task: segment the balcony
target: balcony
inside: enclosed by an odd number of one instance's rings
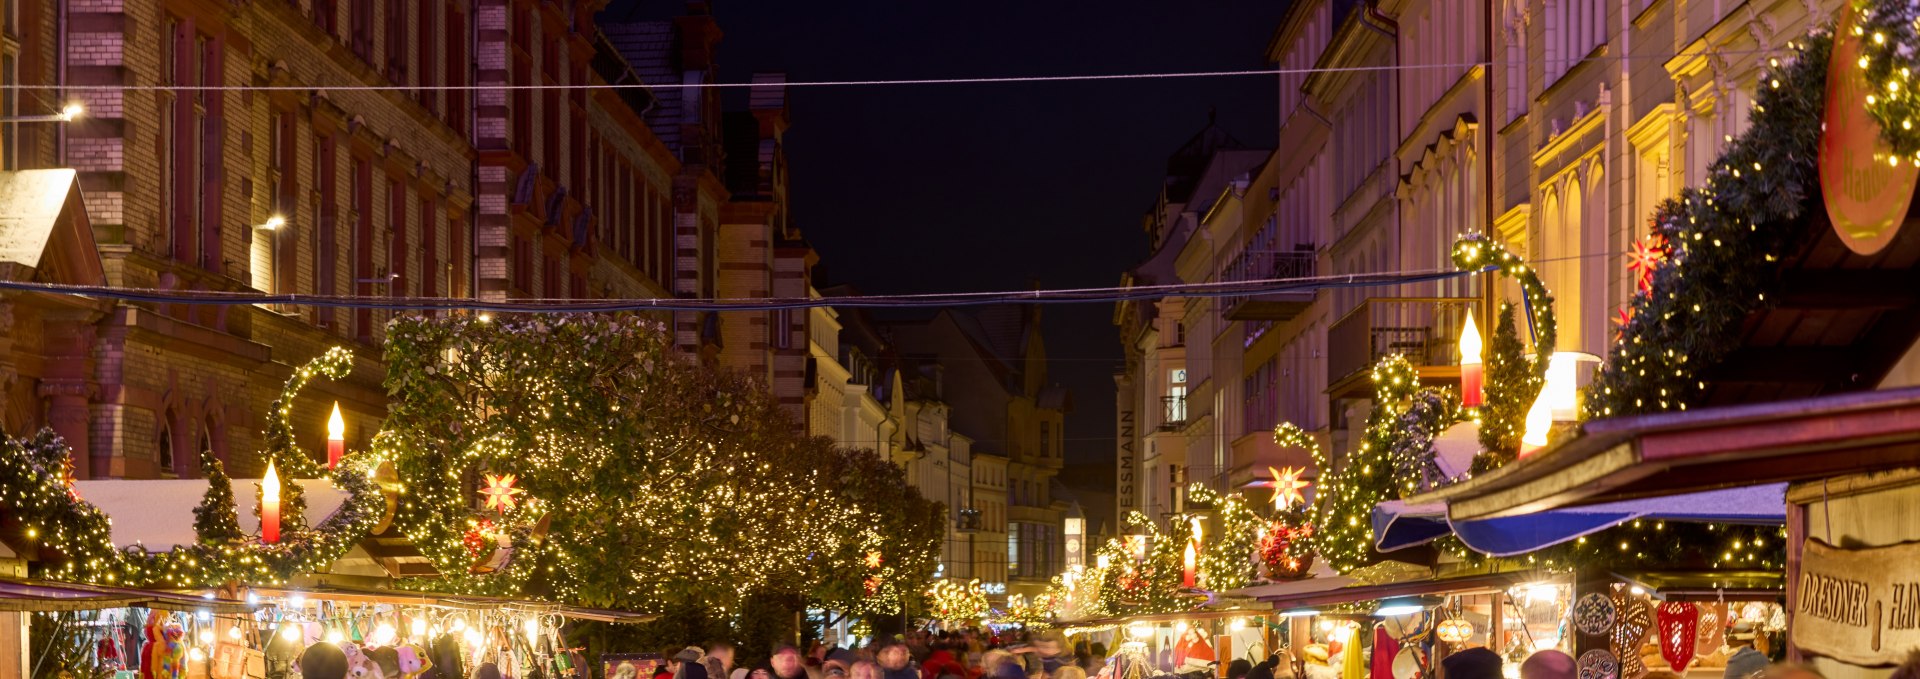
[[[1283,280],[1311,278],[1316,274],[1316,253],[1311,245],[1300,245],[1290,251],[1264,250],[1255,249],[1243,252],[1228,264],[1223,276],[1228,282],[1239,281]],[[1313,302],[1314,292],[1305,290],[1230,297],[1223,299],[1226,319],[1234,321],[1287,321],[1301,314]]]
[[[1187,410],[1186,397],[1182,395],[1169,395],[1161,397],[1163,404],[1163,416],[1159,428],[1163,431],[1177,430],[1185,425],[1187,418]]]
[[[1333,398],[1366,397],[1371,394],[1370,369],[1380,359],[1392,354],[1402,354],[1417,369],[1423,383],[1442,383],[1458,380],[1458,340],[1467,311],[1479,303],[1479,298],[1368,298],[1328,329],[1328,395]]]

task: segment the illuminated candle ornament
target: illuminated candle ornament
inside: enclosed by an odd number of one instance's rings
[[[1553,422],[1552,411],[1548,390],[1544,387],[1527,412],[1524,422],[1524,428],[1519,455],[1524,458],[1548,444],[1548,434]]]
[[[1189,542],[1185,549],[1183,559],[1183,571],[1182,586],[1186,588],[1196,588],[1197,550],[1195,543]]]
[[[1475,408],[1483,406],[1483,388],[1484,368],[1482,360],[1482,340],[1470,308],[1467,313],[1459,343],[1460,352],[1461,385],[1462,407]]]
[[[328,469],[336,468],[344,454],[344,444],[345,424],[339,404],[336,402],[333,407],[332,412],[327,425]]]
[[[269,465],[261,481],[260,534],[262,543],[273,544],[280,540],[280,497],[281,485],[273,462],[269,459]]]
[[[1577,374],[1576,366],[1581,359],[1581,354],[1574,352],[1556,352],[1550,358],[1542,395],[1548,399],[1552,419],[1556,421],[1570,421],[1576,419],[1578,411]]]

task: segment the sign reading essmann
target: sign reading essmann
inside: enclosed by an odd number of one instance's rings
[[[1810,538],[1805,544],[1798,576],[1794,584],[1794,612],[1791,635],[1802,650],[1858,665],[1885,665],[1900,661],[1910,649],[1920,646],[1920,566],[1920,543],[1861,549],[1840,549]]]

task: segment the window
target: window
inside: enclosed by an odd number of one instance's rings
[[[338,13],[337,0],[312,0],[313,19],[316,25],[329,35],[337,37],[337,23]],[[297,4],[299,0],[291,0]]]
[[[217,122],[209,110],[221,94],[197,89],[192,95],[193,171],[189,176],[196,179],[196,185],[190,188],[192,204],[191,226],[195,231],[194,261],[207,270],[220,272],[218,213],[211,208],[211,202],[219,200],[217,166],[220,150]],[[195,35],[191,82],[200,85],[218,84],[216,51],[216,44],[205,35]]]
[[[389,221],[391,232],[386,280],[388,295],[398,297],[407,295],[413,279],[407,272],[407,259],[410,252],[409,225],[407,217],[407,192],[405,182],[399,179],[391,179],[389,189]]]
[[[320,193],[317,220],[314,231],[314,293],[323,296],[334,295],[337,291],[338,264],[337,181],[336,149],[331,136],[315,135],[315,173]],[[336,314],[333,307],[319,307],[314,310],[316,325],[331,328]]]
[[[771,332],[771,345],[778,349],[790,349],[792,344],[792,309],[778,309],[773,312]]]
[[[200,433],[198,451],[200,460],[216,459],[217,457],[214,446],[212,432],[214,428],[214,424],[209,420]]]
[[[1545,65],[1547,75],[1546,82],[1550,86],[1605,42],[1605,7],[1600,0],[1550,0],[1546,12],[1548,23],[1546,32],[1549,48]]]
[[[374,277],[373,219],[373,205],[372,164],[367,158],[354,157],[353,164],[352,206],[356,221],[352,236],[351,250],[353,257],[351,272],[355,294],[361,296],[369,296],[373,294],[371,282]],[[353,336],[360,341],[370,343],[374,336],[374,320],[371,308],[355,308],[353,317],[354,321]]]
[[[170,477],[175,475],[175,459],[173,438],[171,425],[172,413],[168,412],[164,415],[165,419],[161,424],[157,441],[157,452],[155,460],[157,470],[160,476]]]
[[[422,195],[419,205],[421,241],[419,251],[418,275],[420,282],[419,294],[424,297],[434,297],[439,295],[437,283],[440,275],[438,240],[439,217],[434,199],[428,196]]]
[[[386,0],[386,7],[384,33],[385,41],[385,72],[389,81],[398,84],[405,84],[407,76],[407,59],[406,55],[407,17],[406,0]]]
[[[445,84],[457,87],[466,85],[468,63],[465,54],[467,49],[465,16],[456,0],[449,0],[444,12],[445,29],[442,35],[446,37]],[[467,132],[467,103],[471,94],[465,90],[451,89],[444,93],[446,100],[446,123],[463,135]]]
[[[442,51],[437,49],[439,36],[438,27],[442,25],[436,18],[435,13],[439,5],[431,1],[419,4],[419,15],[415,24],[417,31],[415,38],[417,51],[415,68],[417,73],[416,81],[420,88],[415,97],[431,114],[438,115],[441,110],[439,104],[441,92],[432,89],[436,84],[435,79],[441,77],[434,58]],[[460,39],[461,33],[448,33],[449,42]]]
[[[1020,553],[1020,523],[1010,523],[1008,530],[1008,562],[1011,567],[1009,575],[1021,575],[1018,565]]]
[[[1529,102],[1527,95],[1527,68],[1528,64],[1527,41],[1528,28],[1524,13],[1510,7],[1506,27],[1506,53],[1505,82],[1507,94],[1507,121],[1511,121],[1528,112]]]
[[[1040,454],[1043,458],[1052,456],[1052,431],[1051,422],[1045,421],[1040,422]]]
[[[350,14],[349,20],[350,33],[347,37],[351,50],[365,62],[369,64],[374,64],[373,43],[374,37],[373,14],[373,0],[349,0]]]

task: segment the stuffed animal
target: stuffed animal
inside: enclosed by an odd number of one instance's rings
[[[377,679],[399,679],[401,674],[399,654],[395,647],[380,647],[371,649],[365,651],[372,669],[377,671]]]
[[[167,612],[156,610],[149,614],[145,631],[146,638],[141,653],[141,679],[178,679],[184,676],[186,671],[187,651],[184,643],[185,629],[172,619],[172,615]]]
[[[423,649],[418,646],[409,644],[396,647],[401,679],[417,679],[433,666],[429,654]]]
[[[341,642],[340,647],[346,660],[346,673],[347,679],[384,679],[378,668],[358,645],[352,642]]]

